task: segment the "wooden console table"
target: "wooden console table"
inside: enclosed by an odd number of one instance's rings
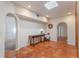
[[[35,45],[35,44],[45,41],[46,41],[45,36],[47,34],[40,34],[38,35],[29,35],[29,39],[30,45],[36,46]]]

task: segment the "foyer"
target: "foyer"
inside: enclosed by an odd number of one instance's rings
[[[1,37],[0,38],[0,58],[77,58],[78,56],[78,40],[76,32],[77,30],[76,26],[76,21],[77,17],[76,14],[78,10],[76,9],[79,9],[75,6],[79,6],[79,5],[78,1],[76,5],[76,1],[7,1],[9,2],[4,1],[2,2],[0,1],[0,33]]]

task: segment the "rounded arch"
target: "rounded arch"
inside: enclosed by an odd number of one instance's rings
[[[9,57],[11,57],[15,56],[15,52],[17,45],[16,47],[17,43],[16,45],[17,39],[17,19],[15,15],[11,13],[7,13],[5,17],[5,22],[6,20],[5,27],[6,27],[5,36],[6,37],[5,40],[5,57],[8,57],[7,53],[9,52],[13,52],[11,54],[13,53],[14,54]]]
[[[67,36],[68,38],[67,33],[67,24],[64,22],[60,22],[57,26],[57,39],[58,41],[67,43]]]
[[[62,25],[66,25],[66,26],[68,25],[64,22],[61,22],[57,24],[57,26]]]

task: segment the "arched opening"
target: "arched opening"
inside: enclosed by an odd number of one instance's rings
[[[63,22],[62,22],[58,24],[57,27],[57,42],[65,44],[67,44],[67,24]]]
[[[14,15],[10,13],[9,12],[6,16],[5,20],[6,18],[5,22],[6,21],[5,25],[6,23],[5,28],[6,26],[6,31],[5,34],[6,32],[5,36],[6,34],[5,38],[6,36],[5,41],[5,57],[7,58],[11,57],[15,57],[16,49],[16,28],[17,30],[16,26],[17,28],[16,23],[16,19]]]

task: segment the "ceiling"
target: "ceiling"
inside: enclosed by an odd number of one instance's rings
[[[68,14],[70,11],[73,15],[75,12],[75,1],[57,1],[58,5],[59,6],[54,8],[50,10],[49,10],[44,7],[44,4],[48,1],[15,1],[17,2],[13,2],[16,4],[24,7],[28,9],[41,15],[46,17],[48,14],[48,18],[55,18],[63,16],[68,15]],[[29,5],[31,5],[31,8],[26,7]]]

